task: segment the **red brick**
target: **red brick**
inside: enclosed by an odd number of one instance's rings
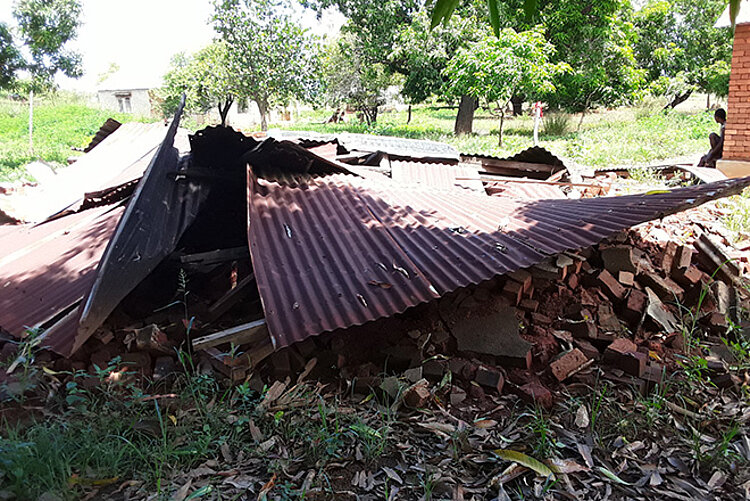
[[[626,295],[626,290],[612,275],[608,270],[603,270],[598,276],[599,282],[604,286],[603,289],[607,295],[616,300],[623,300]]]
[[[621,284],[632,287],[634,284],[634,274],[630,272],[626,271],[620,271],[618,275],[618,280]]]
[[[528,403],[537,404],[546,409],[551,409],[553,402],[552,395],[550,391],[539,383],[533,382],[520,386],[521,398],[528,402]]]
[[[500,370],[493,368],[481,366],[477,370],[475,380],[477,383],[484,387],[493,389],[502,394],[504,383],[504,378],[503,374]]]
[[[549,365],[552,373],[558,381],[563,381],[582,367],[588,360],[581,350],[576,348],[564,354]]]

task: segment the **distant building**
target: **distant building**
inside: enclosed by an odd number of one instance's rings
[[[117,73],[100,84],[97,94],[100,107],[113,111],[147,117],[160,117],[160,112],[154,90],[159,85],[151,85],[147,83],[134,81],[120,77]]]

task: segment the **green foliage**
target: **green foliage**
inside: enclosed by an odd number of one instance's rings
[[[642,84],[644,71],[637,68],[633,47],[634,32],[632,24],[628,22],[627,2],[623,0],[606,0],[590,3],[584,10],[577,0],[548,1],[542,9],[542,20],[548,32],[549,40],[557,50],[555,61],[562,61],[570,65],[572,71],[559,74],[555,81],[556,92],[549,94],[547,100],[552,107],[558,107],[573,111],[584,111],[596,105],[608,106],[630,101]]]
[[[13,14],[19,25],[22,42],[30,53],[30,58],[23,66],[32,74],[34,91],[44,90],[51,87],[56,73],[61,72],[69,77],[77,78],[82,75],[82,58],[79,54],[66,48],[67,43],[76,37],[81,21],[82,8],[79,0],[20,0],[15,4]]]
[[[469,95],[475,98],[506,105],[512,96],[518,93],[524,93],[533,97],[555,90],[552,80],[553,76],[566,70],[567,66],[551,64],[550,60],[555,52],[554,47],[546,41],[540,31],[517,32],[509,28],[502,31],[498,37],[487,37],[459,51],[446,68],[446,73],[451,82],[450,91],[454,96]]]
[[[378,107],[384,103],[384,91],[391,81],[391,77],[384,65],[379,63],[368,64],[354,36],[345,33],[339,38],[331,41],[325,48],[321,56],[321,66],[325,84],[325,94],[328,104],[335,107],[345,104],[361,112],[365,120],[368,124],[376,122]]]
[[[570,132],[571,119],[570,115],[563,113],[552,113],[547,115],[543,119],[543,133],[548,136],[564,136]]]
[[[219,41],[211,44],[191,56],[181,53],[174,56],[171,61],[169,69],[163,78],[164,82],[160,92],[163,101],[162,108],[166,117],[172,115],[178,107],[183,92],[186,96],[186,109],[190,111],[204,113],[214,106],[220,106],[226,102],[230,102],[237,93],[236,79],[229,73],[228,61],[226,44]]]
[[[24,67],[24,61],[20,51],[14,44],[12,34],[6,23],[0,23],[0,89],[9,89],[15,81],[17,72]]]
[[[405,25],[398,34],[390,57],[391,65],[404,75],[402,94],[412,103],[420,103],[432,96],[443,96],[446,92],[447,81],[443,71],[459,49],[484,37],[487,33],[486,28],[479,22],[475,9],[468,8],[459,14],[453,16],[445,23],[431,29],[428,14],[425,10],[420,11],[409,24]]]
[[[728,97],[731,68],[730,64],[723,60],[719,60],[704,68],[702,77],[704,90],[718,97]]]
[[[450,81],[450,93],[455,96],[468,95],[476,99],[498,104],[503,118],[505,108],[514,95],[523,94],[531,98],[555,91],[553,77],[570,69],[565,63],[552,64],[551,60],[555,52],[554,46],[545,41],[542,31],[536,30],[517,33],[514,29],[507,28],[500,32],[498,36],[489,36],[460,50],[447,66],[445,72]],[[502,144],[503,121],[500,123],[500,144]]]
[[[729,64],[731,60],[732,37],[731,30],[714,27],[715,21],[726,5],[726,0],[709,0],[705,2],[696,2],[692,0],[660,0],[650,2],[634,15],[634,22],[637,29],[637,37],[635,54],[640,66],[646,69],[650,92],[655,95],[676,95],[694,86],[705,92],[726,97],[728,90]],[[678,81],[671,84],[665,83],[673,79]]]
[[[310,100],[315,93],[317,82],[316,51],[311,39],[306,33],[292,18],[290,0],[214,0],[214,27],[226,46],[227,70],[235,84],[234,93],[239,98],[250,98],[258,104],[261,116],[262,128],[266,130],[266,117],[270,107],[276,104],[286,105],[293,99]]]

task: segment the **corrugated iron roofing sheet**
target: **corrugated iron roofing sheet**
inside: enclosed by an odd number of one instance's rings
[[[122,125],[120,122],[111,118],[108,118],[96,133],[94,137],[83,151],[87,153],[93,149]]]
[[[485,186],[486,192],[491,196],[498,196],[530,200],[555,199],[562,199],[566,198],[565,194],[555,185],[541,183],[509,181],[486,181]]]
[[[667,193],[584,199],[521,200],[502,197],[488,197],[457,190],[446,191],[400,187],[349,176],[335,175],[311,180],[305,185],[290,186],[256,178],[250,173],[248,234],[254,270],[274,346],[281,347],[326,331],[357,325],[404,311],[410,307],[460,288],[538,263],[550,255],[595,244],[611,233],[736,192],[750,184],[749,178],[680,189]]]
[[[305,131],[295,131],[275,130],[269,132],[269,136],[280,140],[285,139],[294,140],[302,139],[308,141],[328,141],[336,139],[340,145],[350,151],[376,152],[381,151],[392,155],[408,157],[417,159],[424,158],[445,159],[458,160],[460,155],[456,149],[447,144],[435,141],[411,139],[387,136],[381,136],[344,132],[332,134],[323,134]]]
[[[4,243],[0,248],[0,327],[16,336],[22,335],[26,327],[36,327],[50,320],[56,315],[80,301],[94,279],[95,269],[125,207],[119,205],[97,208],[74,214],[39,225],[0,225],[0,239]]]
[[[108,187],[140,177],[143,171],[135,174],[129,179],[117,180],[137,164],[145,169],[142,159],[153,155],[166,134],[166,129],[162,123],[149,124],[137,123],[128,123],[120,127],[90,152],[81,157],[72,165],[58,171],[54,179],[46,183],[27,188],[22,191],[8,196],[0,197],[0,211],[20,221],[31,222],[41,222],[67,208],[84,198],[85,193]]]
[[[399,160],[391,160],[391,177],[396,183],[408,185],[429,187],[435,189],[453,189],[457,187],[466,188],[485,194],[484,188],[477,168],[473,166],[436,163],[429,163]]]

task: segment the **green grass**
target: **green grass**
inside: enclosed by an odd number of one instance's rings
[[[652,111],[641,108],[622,108],[615,110],[603,110],[587,115],[580,132],[576,132],[580,114],[571,116],[569,131],[563,135],[545,134],[544,126],[540,132],[540,145],[559,155],[585,166],[597,167],[645,164],[679,156],[702,153],[708,148],[707,136],[717,128],[709,111]],[[85,146],[107,117],[112,117],[122,122],[133,121],[135,117],[98,109],[73,95],[61,93],[36,100],[34,127],[34,152],[28,148],[28,103],[0,98],[0,181],[14,180],[26,176],[20,167],[37,158],[59,167],[65,165],[68,157],[76,155],[70,148]],[[418,106],[413,108],[412,122],[406,125],[407,111],[381,112],[376,124],[370,126],[357,122],[325,125],[321,122],[330,115],[329,110],[303,112],[296,123],[271,123],[270,127],[327,132],[343,131],[443,141],[466,153],[479,153],[505,156],[513,154],[532,145],[532,118],[528,116],[506,118],[503,147],[498,146],[498,119],[483,109],[477,110],[474,122],[474,134],[458,137],[452,134],[457,108],[441,106]]]
[[[615,110],[604,110],[587,115],[580,132],[575,132],[580,115],[572,115],[570,126],[572,131],[562,136],[544,134],[544,128],[540,131],[540,145],[559,155],[586,166],[597,167],[646,164],[670,158],[701,153],[708,149],[708,134],[718,129],[709,111],[655,111],[647,113],[635,108],[623,108]],[[406,124],[406,110],[380,113],[377,124],[370,126],[356,122],[341,124],[320,124],[329,114],[327,110],[303,113],[298,123],[272,123],[270,127],[327,132],[346,131],[433,140],[447,142],[463,152],[492,154],[502,156],[513,154],[533,144],[533,119],[525,116],[506,119],[503,147],[498,146],[498,120],[482,109],[476,111],[474,123],[474,134],[456,138],[452,133],[456,112],[456,108],[421,106],[413,108],[412,123]]]
[[[71,148],[86,146],[96,132],[107,118],[111,117],[121,122],[135,121],[136,117],[95,108],[88,104],[81,98],[65,94],[59,94],[35,99],[34,114],[34,145],[33,152],[29,150],[28,133],[29,108],[27,102],[0,98],[0,181],[16,180],[25,176],[22,166],[37,159],[50,163],[57,168],[67,164],[67,158],[77,155]]]

